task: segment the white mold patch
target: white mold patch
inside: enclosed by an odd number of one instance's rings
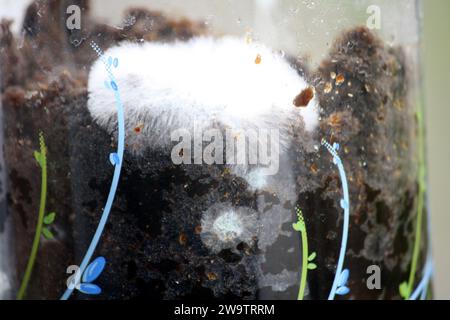
[[[213,228],[219,240],[223,242],[227,242],[234,241],[232,240],[238,238],[243,235],[244,227],[242,221],[239,215],[233,210],[229,210],[217,217],[213,223]]]
[[[230,249],[234,250],[239,243],[243,242],[252,245],[256,239],[257,231],[257,213],[249,208],[241,207],[234,207],[228,203],[225,204],[221,203],[210,208],[204,212],[201,221],[202,231],[200,235],[203,243],[213,252],[217,253],[224,249]]]
[[[244,180],[245,179],[249,185],[249,186],[252,191],[261,190],[265,189],[267,186],[269,177],[265,174],[264,170],[260,168],[252,169],[249,173],[244,176]]]
[[[287,269],[283,269],[282,273],[274,274],[265,274],[261,273],[260,277],[258,279],[260,288],[269,287],[276,292],[283,292],[288,288],[292,286],[297,284],[298,273],[293,271],[288,271]]]
[[[318,123],[318,108],[315,98],[305,107],[298,108],[293,105],[294,98],[309,85],[280,54],[263,45],[254,43],[248,44],[244,39],[233,37],[225,37],[217,39],[200,37],[187,42],[130,44],[125,43],[107,50],[105,55],[119,58],[120,64],[114,71],[124,106],[127,140],[128,145],[137,144],[139,148],[165,146],[170,142],[170,135],[175,129],[196,127],[201,130],[219,124],[231,129],[266,128],[288,128],[289,122],[303,120],[306,130],[312,131]],[[88,108],[95,121],[111,133],[116,130],[116,108],[114,94],[105,87],[106,71],[101,61],[95,61],[90,72],[88,87],[89,95]]]

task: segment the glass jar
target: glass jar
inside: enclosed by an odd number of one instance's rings
[[[431,295],[430,282],[433,267],[428,246],[423,115],[420,52],[420,2],[405,0],[349,0],[159,1],[35,1],[25,7],[18,1],[11,5],[24,17],[0,24],[2,158],[0,293],[6,298],[33,299],[311,299],[424,299]]]

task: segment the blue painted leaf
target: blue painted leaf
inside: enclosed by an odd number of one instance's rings
[[[118,62],[119,64],[118,58],[114,58],[113,63],[113,65],[116,69],[118,66]]]
[[[336,291],[336,294],[339,295],[345,295],[349,293],[350,291],[350,289],[349,288],[345,286],[343,286],[339,287]]]
[[[119,157],[117,153],[111,153],[109,159],[112,165],[117,165],[121,162],[120,161]]]
[[[337,151],[340,149],[340,145],[337,143],[333,143],[333,148],[336,152]]]
[[[88,265],[83,274],[82,281],[85,282],[91,282],[97,279],[105,267],[106,261],[104,257],[98,257]]]
[[[92,295],[97,295],[101,293],[101,288],[98,286],[94,284],[88,283],[81,283],[78,289],[81,293]]]
[[[114,91],[117,91],[118,89],[118,87],[115,81],[111,81],[110,83],[111,87]]]
[[[113,62],[111,55],[109,58],[108,56],[108,67],[112,67],[111,66]]]
[[[348,205],[347,201],[346,201],[343,199],[341,199],[340,204],[341,208],[345,210],[348,209]]]
[[[347,282],[349,277],[349,271],[348,269],[344,269],[341,273],[338,280],[337,285],[338,283],[338,287],[346,285]]]

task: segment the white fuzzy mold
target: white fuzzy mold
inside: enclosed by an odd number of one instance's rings
[[[217,39],[200,37],[187,42],[161,43],[154,42],[141,44],[123,43],[106,51],[105,55],[119,58],[119,66],[114,72],[125,109],[127,144],[137,143],[148,147],[164,146],[170,142],[170,133],[177,129],[195,127],[202,130],[219,123],[225,127],[238,130],[252,128],[285,128],[290,121],[303,119],[306,130],[311,132],[318,124],[318,108],[315,98],[306,107],[298,108],[293,105],[294,98],[309,85],[298,73],[280,54],[261,44],[247,44],[243,38],[227,37]],[[97,61],[93,64],[89,77],[88,89],[89,95],[88,108],[96,122],[111,133],[116,129],[116,108],[114,94],[103,85],[107,77],[105,69],[101,61]],[[134,128],[139,128],[139,135],[135,134]]]
[[[257,212],[245,207],[235,207],[228,203],[218,203],[207,210],[202,214],[201,225],[202,229],[201,236],[202,242],[212,251],[217,253],[224,249],[236,250],[236,246],[240,243],[243,242],[249,245],[253,245],[258,232],[257,217]]]

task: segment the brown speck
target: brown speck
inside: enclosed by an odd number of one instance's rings
[[[217,275],[213,272],[208,272],[207,275],[208,280],[212,281],[217,280]]]
[[[404,104],[402,100],[398,99],[396,100],[395,100],[393,105],[395,105],[393,106],[399,110],[402,110],[404,106]]]
[[[255,64],[260,64],[261,62],[261,55],[259,54],[258,53],[255,59]]]
[[[337,75],[336,80],[336,85],[338,85],[338,86],[342,84],[343,82],[344,84],[345,79],[343,75],[342,74],[338,74],[340,75]]]
[[[180,233],[179,237],[178,238],[179,244],[183,246],[186,245],[187,240],[187,236],[183,233]]]
[[[196,234],[200,234],[202,232],[202,228],[199,224],[198,226],[196,226],[194,230]]]
[[[331,83],[329,82],[327,82],[324,87],[324,93],[327,94],[331,92],[333,88]]]
[[[138,126],[134,128],[134,132],[137,134],[140,134],[142,130],[143,126],[144,125],[139,125],[141,126]]]
[[[309,88],[304,89],[300,94],[296,96],[293,102],[294,106],[299,107],[306,107],[313,98],[314,96],[314,89],[311,87],[307,87]]]
[[[336,127],[340,127],[342,123],[342,114],[340,113],[334,113],[330,115],[328,119],[328,123],[331,127],[336,128]]]
[[[318,169],[317,165],[314,163],[310,166],[311,171],[315,174],[317,173]]]

